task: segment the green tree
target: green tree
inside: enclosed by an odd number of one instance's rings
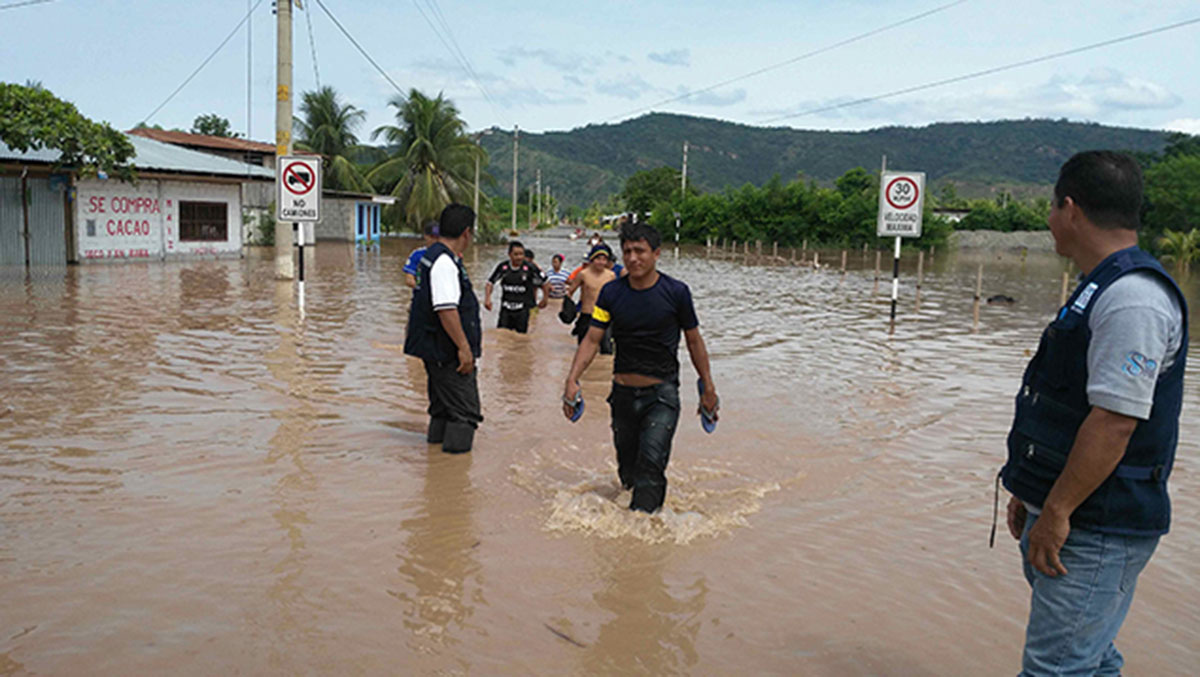
[[[1194,228],[1189,231],[1166,231],[1157,241],[1159,249],[1162,253],[1160,258],[1165,262],[1174,262],[1184,270],[1188,270],[1191,263],[1200,260],[1200,229]]]
[[[197,116],[194,121],[191,129],[191,133],[230,138],[236,138],[241,135],[233,132],[229,120],[213,113]]]
[[[350,158],[352,153],[357,153],[359,144],[354,131],[365,117],[365,113],[348,103],[341,103],[335,89],[326,86],[318,90],[303,93],[300,109],[302,117],[295,120],[297,135],[296,148],[321,154],[324,173],[324,186],[331,189],[364,192],[373,192],[370,184],[359,169]]]
[[[629,211],[641,213],[651,211],[659,202],[670,201],[679,197],[681,186],[681,172],[673,167],[662,166],[654,169],[638,171],[627,179],[620,195]],[[695,189],[689,186],[688,190],[691,195],[697,194]]]
[[[131,161],[136,152],[132,144],[124,135],[106,123],[96,123],[81,115],[73,104],[59,99],[43,88],[4,83],[0,83],[0,141],[15,151],[23,152],[45,148],[61,151],[60,165],[76,167],[86,175],[101,171],[132,181],[135,175]]]
[[[486,153],[464,133],[465,126],[456,107],[440,93],[432,99],[412,88],[406,97],[393,97],[388,104],[396,109],[397,124],[379,127],[372,134],[372,140],[381,137],[397,149],[391,157],[378,165],[367,176],[368,180],[385,192],[399,199],[393,208],[410,228],[417,229],[423,221],[436,217],[446,205],[452,202],[471,204],[475,161],[478,157],[482,167],[487,165]]]
[[[1144,223],[1147,234],[1152,237],[1167,230],[1185,231],[1200,225],[1200,155],[1180,155],[1165,158],[1145,171],[1145,208]]]

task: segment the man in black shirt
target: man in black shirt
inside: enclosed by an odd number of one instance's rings
[[[563,412],[570,420],[580,389],[578,379],[596,355],[606,329],[611,326],[616,349],[612,389],[609,399],[621,486],[633,489],[631,509],[652,513],[663,505],[667,484],[665,473],[680,410],[677,350],[682,330],[691,359],[705,387],[700,406],[716,415],[718,401],[706,347],[700,332],[688,285],[656,270],[661,241],[660,233],[645,223],[623,224],[620,235],[623,258],[628,274],[603,286],[594,308],[590,328],[577,350],[563,392]]]
[[[493,307],[491,298],[494,286],[498,281],[501,287],[501,297],[497,328],[511,329],[519,333],[526,333],[528,328],[529,311],[537,289],[542,286],[541,274],[525,260],[525,251],[521,242],[513,240],[509,243],[508,250],[509,260],[498,265],[489,278],[485,288],[485,308],[490,311]]]

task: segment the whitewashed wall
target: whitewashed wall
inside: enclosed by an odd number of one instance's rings
[[[76,215],[77,252],[79,261],[181,258],[205,256],[235,256],[240,254],[242,245],[242,224],[239,186],[235,184],[220,184],[199,182],[143,180],[133,185],[114,180],[81,179],[77,182]],[[178,228],[180,199],[225,203],[227,207],[227,240],[218,242],[180,242]]]

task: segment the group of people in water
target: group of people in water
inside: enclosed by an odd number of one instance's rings
[[[1119,675],[1124,661],[1113,643],[1131,604],[1137,579],[1171,522],[1167,486],[1178,440],[1188,342],[1187,303],[1168,271],[1138,246],[1143,181],[1139,164],[1126,154],[1088,150],[1072,157],[1061,167],[1047,221],[1058,253],[1073,260],[1083,275],[1079,285],[1047,327],[1018,387],[1014,420],[1007,439],[1007,459],[995,480],[1009,492],[1007,528],[1019,545],[1031,595],[1021,675]],[[594,242],[582,267],[566,275],[556,254],[551,273],[542,274],[519,243],[509,244],[509,260],[498,265],[487,283],[485,306],[490,309],[494,283],[501,284],[499,327],[524,333],[531,309],[582,290],[574,332],[579,344],[563,384],[562,411],[570,422],[580,418],[584,401],[579,379],[610,336],[615,349],[609,407],[620,485],[632,491],[630,509],[652,513],[663,507],[667,483],[665,473],[680,412],[678,345],[682,334],[699,378],[700,408],[706,431],[716,424],[718,401],[708,356],[688,285],[657,270],[662,238],[649,225],[629,221],[619,229],[623,270],[613,271],[615,256],[605,243]],[[430,401],[427,439],[449,453],[468,452],[481,417],[474,368],[481,342],[479,306],[460,257],[471,241],[474,212],[460,204],[443,210],[429,247],[409,261],[415,286],[405,351],[425,361]]]
[[[563,305],[559,317],[571,324],[578,346],[562,392],[564,415],[573,423],[581,416],[585,405],[578,378],[598,353],[615,354],[610,405],[620,485],[631,492],[630,508],[651,513],[660,510],[666,496],[666,470],[680,410],[678,349],[681,335],[685,337],[692,361],[700,377],[701,407],[708,431],[718,418],[719,400],[688,285],[657,270],[662,236],[649,225],[630,220],[623,223],[619,233],[623,264],[617,264],[612,248],[597,236],[580,266],[567,274],[561,253],[551,257],[551,271],[543,272],[520,241],[509,242],[506,259],[496,266],[485,285],[483,306],[491,312],[496,286],[500,289],[497,328],[526,334],[531,313],[555,300]],[[479,305],[461,257],[473,238],[474,213],[463,205],[446,206],[437,222],[426,226],[427,246],[412,252],[405,266],[406,283],[414,289],[404,352],[422,359],[426,368],[430,401],[427,439],[449,453],[463,453],[472,449],[475,429],[483,421],[473,361],[481,355],[482,332]]]

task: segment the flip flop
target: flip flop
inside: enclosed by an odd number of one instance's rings
[[[577,392],[573,402],[563,397],[563,402],[573,407],[573,411],[569,420],[573,423],[578,421],[584,413],[584,402],[581,390]]]
[[[715,417],[715,410],[709,410],[704,408],[702,404],[700,405],[701,425],[703,430],[707,433],[711,433],[715,431],[717,424]],[[705,391],[702,377],[697,381],[698,391],[702,399]],[[718,398],[718,406],[719,404],[719,396]]]

